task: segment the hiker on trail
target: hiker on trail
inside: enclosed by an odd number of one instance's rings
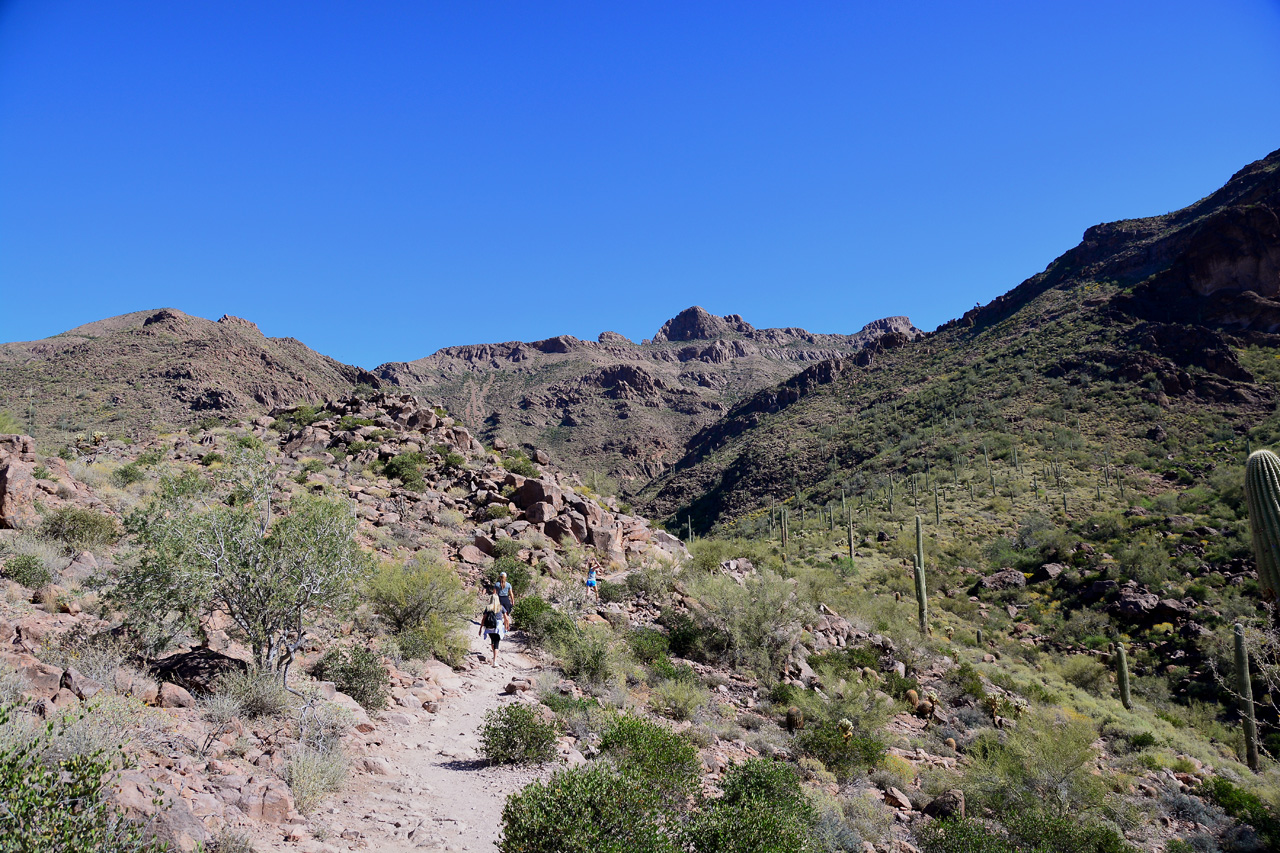
[[[505,615],[509,615],[513,609],[513,594],[512,585],[508,582],[507,573],[503,571],[500,575],[497,587],[497,594],[504,610]]]
[[[480,637],[488,633],[492,646],[493,654],[492,665],[496,666],[500,641],[505,634],[506,615],[499,597],[494,587],[486,585],[486,591],[490,594],[489,599],[480,619]]]
[[[588,565],[588,569],[586,583],[588,593],[598,599],[598,581],[597,577],[598,567],[598,563],[593,560]]]

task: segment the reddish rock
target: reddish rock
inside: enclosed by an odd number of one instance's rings
[[[557,514],[557,509],[549,503],[543,502],[539,502],[531,505],[525,512],[525,516],[527,520],[533,523],[543,523],[548,522],[555,518]]]
[[[195,706],[195,699],[187,690],[173,683],[165,682],[159,687],[159,706],[166,708],[191,708]]]

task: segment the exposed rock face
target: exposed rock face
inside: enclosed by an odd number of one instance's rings
[[[602,332],[596,342],[561,336],[534,342],[511,342],[446,348],[418,362],[384,364],[375,372],[384,380],[441,400],[483,439],[546,449],[582,475],[601,474],[622,477],[624,490],[631,491],[664,470],[687,449],[686,443],[700,428],[711,424],[745,395],[789,377],[809,365],[861,352],[867,347],[903,345],[922,334],[904,316],[878,320],[853,335],[816,334],[800,329],[757,329],[737,315],[717,316],[693,306],[665,323],[652,340],[637,345],[616,332]]]
[[[102,510],[102,503],[91,494],[87,487],[72,477],[64,460],[55,457],[38,464],[33,438],[23,435],[0,435],[0,529],[29,529],[39,525],[41,518],[37,503],[52,511],[72,504]]]
[[[753,327],[736,314],[717,317],[697,306],[693,306],[683,311],[675,317],[667,321],[653,338],[654,342],[710,340],[736,333],[742,334],[754,331]]]

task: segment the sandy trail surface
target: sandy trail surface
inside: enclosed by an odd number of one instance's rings
[[[366,735],[367,752],[352,759],[351,777],[344,791],[330,797],[311,816],[311,827],[321,829],[315,836],[293,842],[270,838],[253,839],[258,850],[322,853],[332,850],[371,850],[387,853],[406,851],[496,851],[506,796],[536,779],[548,777],[557,763],[539,767],[490,767],[479,756],[478,729],[487,710],[519,699],[502,692],[513,677],[537,678],[542,668],[530,655],[520,635],[507,635],[494,668],[488,639],[477,638],[478,624],[469,627],[471,650],[467,658],[468,669],[439,677],[446,692],[436,714],[397,708],[379,714],[376,730]]]

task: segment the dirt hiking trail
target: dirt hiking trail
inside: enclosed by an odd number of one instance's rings
[[[377,715],[377,729],[365,735],[366,752],[352,756],[349,779],[343,791],[326,799],[311,816],[310,825],[319,832],[296,840],[267,837],[252,838],[258,852],[323,853],[351,850],[372,850],[381,853],[460,850],[496,853],[505,798],[534,780],[548,777],[560,762],[538,767],[492,767],[479,757],[478,729],[486,711],[499,705],[522,701],[520,694],[506,695],[503,688],[516,676],[536,681],[543,667],[527,654],[528,648],[522,634],[510,634],[503,640],[496,667],[490,665],[491,649],[488,639],[476,637],[478,622],[469,625],[470,647],[464,671],[436,675],[445,691],[437,713],[394,707]]]

